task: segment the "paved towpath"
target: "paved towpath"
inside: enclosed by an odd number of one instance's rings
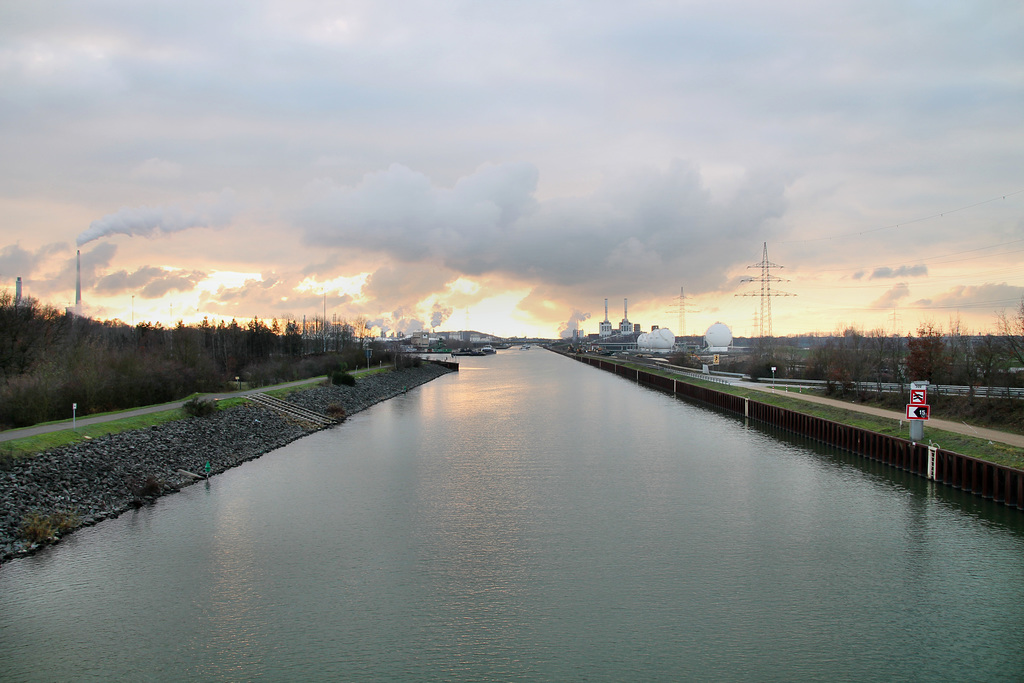
[[[168,403],[144,407],[97,416],[78,418],[74,425],[78,427],[109,422],[121,419],[181,408],[187,400],[181,400]],[[72,428],[72,419],[60,422],[17,429],[7,430],[0,432],[0,442],[23,438]],[[320,376],[311,378],[269,386],[232,392],[201,395],[201,398],[216,400],[245,396],[277,389],[294,387],[322,382],[326,377]],[[350,372],[354,375],[364,374],[377,368],[372,368]]]
[[[749,382],[734,382],[733,385],[765,392],[784,393],[790,397],[805,401],[838,407],[900,421],[906,422],[905,413],[888,410],[862,404],[827,398],[812,394],[797,393],[793,387],[783,387],[778,385],[774,388],[763,383]],[[1024,436],[997,430],[975,427],[959,422],[932,418],[925,422],[925,439],[927,439],[929,428],[962,434],[1017,447],[1024,448]]]

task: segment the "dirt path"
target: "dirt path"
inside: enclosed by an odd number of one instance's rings
[[[811,394],[798,393],[789,388],[777,386],[773,390],[771,386],[760,383],[748,382],[738,382],[733,385],[769,393],[782,393],[791,398],[837,407],[900,421],[906,421],[904,413],[863,405],[858,403],[826,398]],[[1024,448],[1024,436],[990,429],[969,426],[964,423],[932,418],[925,422],[925,439],[930,428],[976,437],[1017,447]]]
[[[75,422],[76,428],[180,408],[187,401],[183,400],[157,405],[144,407],[98,416],[78,418]],[[72,419],[48,424],[9,430],[0,432],[0,442],[8,441],[72,428]],[[245,396],[277,389],[295,387],[324,381],[325,375],[312,378],[241,391],[201,395],[202,399],[219,400]],[[367,370],[352,371],[352,374],[358,376],[367,372]]]

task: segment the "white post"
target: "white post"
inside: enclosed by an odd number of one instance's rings
[[[772,391],[774,394],[775,390],[775,378],[776,366],[771,366],[772,376]]]
[[[77,402],[73,403],[73,431],[76,431],[76,420]]]

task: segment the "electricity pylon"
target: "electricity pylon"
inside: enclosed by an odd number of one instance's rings
[[[677,336],[686,337],[686,313],[688,310],[687,299],[689,298],[685,296],[683,287],[680,287],[680,292],[679,296],[675,298],[676,302],[676,310],[678,314],[678,319]]]
[[[740,282],[747,283],[756,282],[760,283],[760,292],[755,291],[736,295],[737,296],[761,296],[760,314],[758,323],[760,339],[769,339],[773,338],[771,304],[771,298],[781,296],[797,296],[790,293],[777,290],[773,291],[771,286],[772,282],[784,282],[788,281],[771,274],[772,267],[777,269],[784,267],[769,261],[767,251],[767,245],[765,241],[763,251],[763,257],[760,263],[750,265],[748,268],[758,268],[762,271],[759,277],[744,278]]]

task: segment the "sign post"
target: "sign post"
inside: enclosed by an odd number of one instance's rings
[[[73,402],[73,431],[76,431],[76,418],[77,406],[77,402]]]
[[[910,440],[915,443],[923,440],[923,422],[930,418],[930,406],[927,405],[926,398],[927,387],[929,382],[925,381],[911,382],[910,397],[910,402],[906,407],[906,418],[909,422],[910,428]]]

